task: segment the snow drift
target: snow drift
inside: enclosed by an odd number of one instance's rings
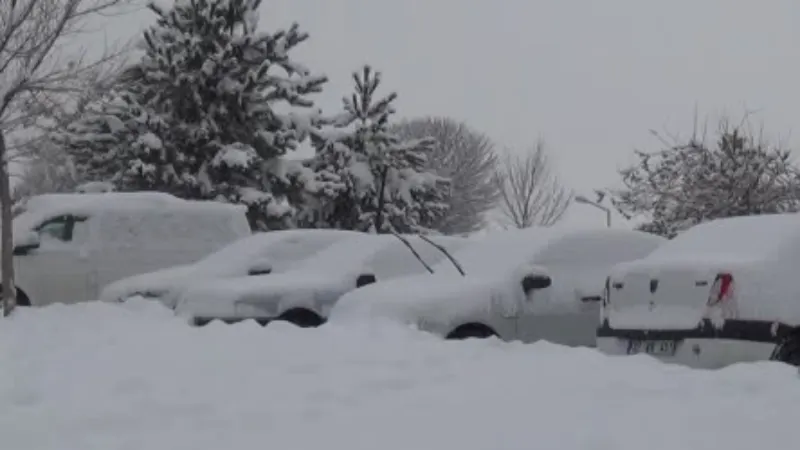
[[[191,328],[155,302],[131,301],[123,305],[96,303],[16,311],[14,318],[0,321],[0,428],[3,448],[18,450],[89,450],[93,449],[202,450],[270,448],[283,449],[341,448],[350,450],[589,449],[637,450],[791,448],[796,442],[796,418],[800,416],[800,387],[796,369],[776,363],[739,365],[718,371],[698,371],[659,363],[649,357],[609,358],[589,349],[573,349],[547,344],[506,344],[497,340],[452,342],[400,327],[327,325],[317,329],[300,329],[279,322],[263,328],[252,322]]]

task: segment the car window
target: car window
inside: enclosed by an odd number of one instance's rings
[[[46,221],[39,226],[36,230],[43,240],[54,240],[64,242],[69,242],[72,238],[71,233],[68,232],[69,224],[68,216],[61,216]]]
[[[60,242],[64,243],[71,242],[78,242],[82,243],[88,241],[88,226],[86,217],[80,217],[64,215],[47,220],[37,227],[36,231],[44,242]]]

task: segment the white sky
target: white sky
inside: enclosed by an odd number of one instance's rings
[[[267,29],[286,27],[296,20],[312,37],[294,53],[294,58],[331,78],[325,93],[318,97],[318,105],[327,111],[338,109],[341,97],[350,90],[350,73],[366,62],[384,72],[384,89],[397,91],[399,116],[444,115],[464,120],[502,144],[522,152],[540,136],[546,140],[564,183],[581,193],[618,184],[617,168],[631,161],[633,149],[653,150],[660,143],[647,132],[652,129],[685,135],[691,134],[694,110],[713,118],[726,113],[739,120],[746,110],[757,113],[751,120],[763,125],[771,137],[793,145],[799,142],[792,134],[793,120],[800,118],[800,100],[797,88],[800,72],[800,4],[795,0],[672,0],[668,2],[633,0],[263,0],[261,25]],[[106,37],[131,38],[152,21],[150,11],[142,10],[104,23]],[[567,222],[604,224],[604,213],[579,203],[568,212]],[[616,226],[625,226],[621,218],[615,217]]]

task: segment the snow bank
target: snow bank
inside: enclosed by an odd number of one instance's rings
[[[646,356],[612,358],[587,349],[569,349],[545,343],[529,345],[503,343],[498,340],[451,342],[399,327],[383,326],[346,327],[331,325],[304,330],[280,323],[262,328],[251,322],[230,326],[214,324],[201,328],[190,328],[155,303],[134,301],[121,305],[95,303],[17,311],[13,319],[0,321],[0,432],[3,448],[22,450],[88,450],[92,449],[203,450],[270,448],[295,450],[329,448],[363,450],[611,449],[615,450],[791,448],[796,442],[796,419],[800,414],[800,387],[796,369],[774,363],[739,365],[718,371],[698,371],[661,364]]]

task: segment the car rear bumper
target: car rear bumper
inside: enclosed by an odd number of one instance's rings
[[[760,320],[729,319],[720,327],[715,326],[709,319],[704,319],[697,327],[690,329],[658,329],[612,328],[606,320],[597,330],[597,338],[614,338],[652,340],[697,339],[715,339],[736,340],[776,344],[792,327],[776,322]]]
[[[722,327],[716,327],[708,320],[704,320],[698,327],[691,329],[616,329],[609,326],[608,322],[604,322],[597,330],[597,348],[604,353],[614,355],[629,355],[629,342],[634,341],[657,342],[673,342],[675,346],[675,353],[670,355],[651,355],[665,362],[671,362],[698,368],[718,368],[736,363],[769,360],[777,343],[793,328],[784,324],[759,320],[749,320],[734,319],[726,321]]]

